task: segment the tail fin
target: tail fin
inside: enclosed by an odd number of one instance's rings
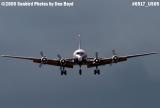
[[[79,49],[81,49],[81,41],[80,34],[78,35],[79,43]]]

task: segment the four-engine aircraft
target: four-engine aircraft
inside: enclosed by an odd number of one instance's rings
[[[98,52],[95,53],[95,57],[88,57],[86,51],[81,48],[81,44],[80,35],[79,36],[79,48],[73,52],[73,58],[64,58],[59,54],[58,54],[56,59],[50,59],[45,56],[42,51],[40,52],[41,58],[29,57],[17,56],[5,55],[1,55],[2,57],[15,58],[19,59],[30,60],[34,62],[32,63],[37,63],[41,64],[38,66],[40,67],[45,64],[46,65],[50,65],[59,66],[61,71],[61,75],[67,75],[67,72],[65,68],[73,68],[75,64],[76,65],[79,65],[80,69],[79,70],[79,75],[82,75],[82,71],[81,67],[84,65],[85,65],[89,68],[95,67],[94,74],[97,75],[95,74],[99,75],[100,73],[100,71],[98,67],[103,65],[116,63],[120,62],[127,61],[127,59],[132,58],[143,56],[155,54],[158,54],[155,52],[147,53],[131,55],[123,56],[118,56],[115,51],[116,50],[112,50],[113,56],[109,58],[103,58],[99,57]]]

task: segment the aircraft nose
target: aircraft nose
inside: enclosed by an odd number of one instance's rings
[[[82,57],[80,56],[78,56],[78,61],[82,61]]]

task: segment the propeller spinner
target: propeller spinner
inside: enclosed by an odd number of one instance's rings
[[[45,57],[43,51],[40,52],[41,58],[41,62],[39,66],[41,68],[43,64],[46,64],[48,60],[46,56]]]
[[[66,60],[59,54],[57,54],[57,56],[59,59],[62,66],[66,63]]]
[[[98,52],[95,53],[95,58],[93,63],[95,63],[93,64],[99,63],[100,60],[99,59]]]
[[[114,48],[112,51],[113,56],[112,57],[112,63],[110,64],[111,66],[113,62],[114,63],[117,63],[119,58],[117,55],[116,51],[115,50]]]

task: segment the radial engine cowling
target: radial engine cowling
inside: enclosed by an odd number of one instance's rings
[[[119,61],[119,57],[117,56],[113,56],[112,58],[112,62],[115,63],[117,63]]]
[[[47,57],[42,57],[41,59],[41,63],[44,64],[46,64],[48,60]]]
[[[66,64],[66,60],[65,59],[61,59],[60,62],[60,63],[62,66]]]
[[[99,59],[95,58],[93,62],[93,64],[97,64],[101,61]]]

